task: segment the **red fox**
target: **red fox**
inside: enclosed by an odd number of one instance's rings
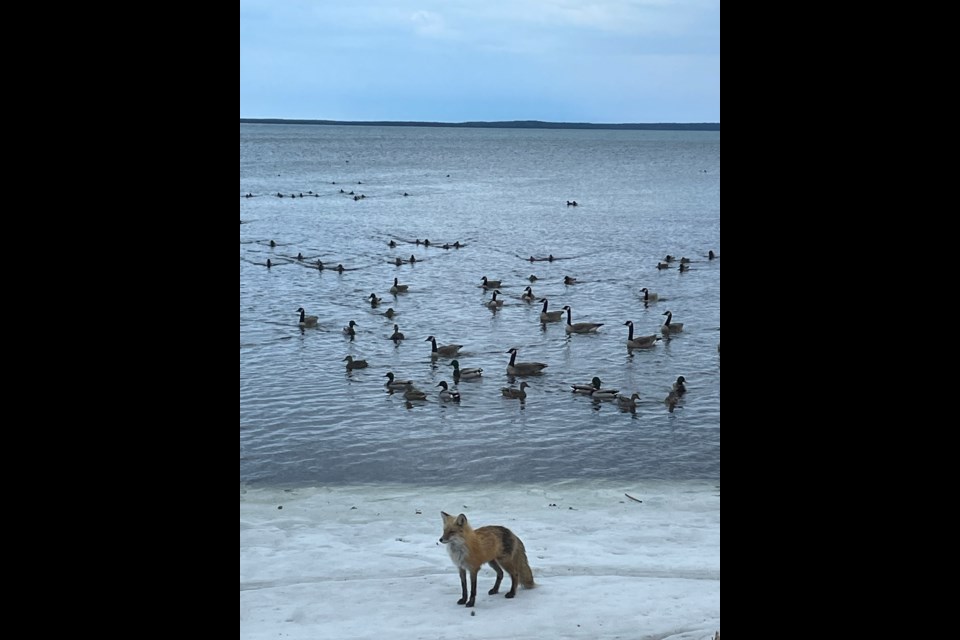
[[[446,545],[453,562],[459,569],[462,592],[462,598],[456,602],[472,608],[475,604],[478,571],[485,562],[496,571],[497,577],[494,586],[487,594],[497,594],[503,578],[503,568],[509,573],[511,578],[511,590],[505,594],[505,598],[513,598],[516,594],[518,582],[528,589],[535,586],[532,571],[528,563],[523,543],[512,531],[502,526],[486,526],[473,530],[464,514],[455,517],[441,511],[443,523],[443,534],[439,541]],[[470,570],[471,590],[468,598],[466,575],[466,570]]]

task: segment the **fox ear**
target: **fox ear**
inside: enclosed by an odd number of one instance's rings
[[[459,526],[463,526],[467,521],[466,515],[462,513],[457,517],[456,521],[456,525]]]
[[[443,521],[445,522],[453,518],[451,515],[443,511],[441,511],[441,516]]]

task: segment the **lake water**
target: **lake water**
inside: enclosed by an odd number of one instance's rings
[[[720,259],[707,260],[710,249],[720,256],[720,132],[497,129],[282,125],[240,125],[240,482],[246,486],[283,487],[389,482],[431,485],[582,480],[720,480]],[[483,367],[481,379],[459,382],[460,403],[441,402],[437,382],[453,382],[448,358],[431,359],[430,334],[441,344],[461,344],[460,367]],[[555,311],[569,304],[573,321],[604,322],[597,334],[566,334],[563,322],[541,324],[541,304],[520,299],[527,285]],[[627,396],[636,391],[642,396],[633,412],[571,392],[570,385],[588,383],[595,376]],[[638,334],[659,334],[667,309],[685,330],[647,350],[627,350],[625,321],[633,320]],[[505,374],[511,346],[519,349],[518,360],[548,363],[542,376],[512,379]],[[428,400],[409,403],[384,388],[388,370],[428,393]],[[686,378],[687,393],[671,414],[662,402],[678,375]],[[502,280],[500,310],[487,309],[490,293],[480,287],[482,276]],[[525,402],[502,398],[501,388],[525,380],[530,384]],[[320,319],[316,328],[298,327],[298,306]],[[346,372],[345,356],[368,360],[369,368]],[[644,305],[642,286],[660,294],[660,301]],[[389,339],[396,323],[407,338],[396,344]],[[678,259],[665,271],[656,266],[669,253]],[[352,319],[359,325],[352,339],[341,331]],[[395,277],[410,292],[390,294]],[[677,269],[682,256],[692,259],[689,272]],[[368,303],[371,292],[384,299],[377,309]],[[397,311],[393,321],[382,314],[389,306]],[[555,261],[528,261],[553,254]]]

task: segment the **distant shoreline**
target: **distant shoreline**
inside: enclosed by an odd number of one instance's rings
[[[255,118],[240,118],[240,124],[283,124],[308,125],[373,126],[441,127],[466,128],[519,128],[542,129],[598,129],[621,130],[666,130],[689,131],[720,131],[720,123],[587,123],[549,122],[532,120],[512,121],[485,121],[450,123],[440,122],[394,121],[348,121],[297,119]]]

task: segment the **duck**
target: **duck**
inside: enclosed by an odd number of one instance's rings
[[[359,325],[353,320],[351,320],[348,325],[343,328],[343,334],[351,336],[355,336],[356,332],[355,327]]]
[[[501,389],[502,396],[507,398],[525,400],[527,395],[525,389],[530,386],[526,381],[520,382],[519,388],[511,387],[505,387]]]
[[[459,391],[449,389],[448,385],[446,381],[441,381],[437,386],[442,388],[439,394],[440,400],[453,401],[458,402],[461,398]]]
[[[659,294],[654,292],[650,292],[648,288],[644,287],[640,291],[644,293],[644,302],[647,303],[655,302],[659,300]]]
[[[517,348],[511,348],[506,352],[511,354],[509,362],[506,368],[506,373],[509,375],[519,376],[532,375],[537,375],[541,374],[543,369],[549,366],[545,363],[533,362],[516,362]]]
[[[654,334],[634,337],[634,327],[633,322],[628,320],[624,324],[629,327],[627,345],[630,348],[647,348],[655,346],[656,341],[662,339],[661,336]]]
[[[269,269],[271,269],[272,265],[272,263],[270,259],[268,258],[266,262],[266,267]]]
[[[677,379],[674,383],[671,390],[679,396],[683,396],[686,392],[685,381],[686,383],[685,377],[681,375]]]
[[[342,360],[347,362],[346,368],[348,371],[352,370],[365,368],[368,367],[368,362],[365,360],[354,360],[352,355],[348,355]]]
[[[386,310],[383,314],[383,315],[389,319],[392,319],[396,313],[394,309],[391,307]]]
[[[407,292],[409,288],[409,285],[400,285],[396,276],[394,280],[394,285],[390,289],[390,293],[395,294],[404,292]]]
[[[538,277],[536,275],[532,274],[528,277],[528,281],[532,282],[530,283],[537,281],[538,279]]]
[[[670,265],[666,263],[662,262],[658,262],[657,267],[657,269],[661,270],[670,268]]]
[[[627,408],[631,409],[636,408],[636,400],[640,399],[640,393],[635,392],[629,397],[622,395],[617,395],[617,402],[619,407],[623,408]]]
[[[424,340],[427,341],[431,341],[432,345],[431,355],[433,358],[442,357],[449,357],[457,355],[463,345],[455,344],[449,344],[438,347],[435,337],[431,335]]]
[[[673,255],[667,254],[664,258],[664,262],[668,262],[667,263],[675,261],[675,257]]]
[[[587,333],[596,332],[605,323],[593,323],[587,322],[571,323],[572,311],[570,306],[567,305],[562,308],[567,314],[567,323],[565,327],[566,333]]]
[[[483,369],[478,367],[476,368],[467,368],[461,369],[459,365],[459,361],[455,359],[449,364],[454,367],[453,376],[455,383],[462,379],[465,380],[480,378],[482,375]]]
[[[395,374],[392,372],[388,372],[384,375],[389,379],[385,384],[386,389],[395,390],[405,389],[407,385],[413,383],[408,380],[400,380],[395,378]]]
[[[370,303],[372,308],[376,308],[381,302],[382,300],[383,299],[376,296],[375,293],[371,293],[369,297]]]
[[[390,240],[387,245],[391,248],[395,248],[397,245],[397,244],[394,240]]]
[[[318,320],[318,316],[312,315],[305,315],[305,311],[303,307],[301,307],[296,310],[300,314],[299,325],[301,327],[313,327],[317,326]]]
[[[618,390],[610,389],[602,389],[602,380],[598,377],[594,377],[590,384],[577,384],[571,385],[572,391],[574,393],[586,395],[591,395],[595,397],[603,397],[607,396],[611,397],[615,396]],[[601,392],[604,392],[599,395],[595,395]]]
[[[688,258],[686,257],[681,257],[680,262],[682,264],[688,264],[692,261]]]
[[[483,288],[499,288],[502,284],[502,280],[490,280],[484,275],[481,279]]]
[[[415,264],[417,261],[415,255],[411,254],[409,261],[411,264]]]
[[[413,383],[409,380],[406,384],[404,392],[404,398],[407,400],[426,400],[426,393],[414,387]]]
[[[573,277],[568,276],[564,276],[564,284],[567,285],[572,285],[577,283],[577,279]]]
[[[533,292],[531,286],[527,286],[524,291],[524,292],[521,296],[522,300],[529,302],[533,301],[536,297]]]
[[[495,309],[503,306],[505,300],[498,300],[497,296],[501,292],[498,290],[494,290],[491,299],[485,303],[488,308]]]
[[[708,259],[711,260],[715,259],[717,257],[713,250],[710,250],[708,254]]]
[[[316,262],[316,265],[319,271],[322,271],[324,268],[323,262],[322,261],[318,259]]]
[[[394,333],[390,337],[391,340],[396,341],[400,341],[405,339],[404,334],[400,332],[397,324],[394,324]]]
[[[345,270],[344,266],[342,264],[338,264],[335,270],[339,273],[341,273],[342,274]]]
[[[394,261],[394,263],[396,266],[400,266],[403,264],[403,260],[399,257],[396,257]]]
[[[539,301],[544,303],[540,315],[541,322],[551,322],[560,321],[564,314],[563,310],[552,311],[548,311],[548,298],[543,298]]]
[[[670,413],[673,413],[675,408],[679,402],[679,395],[674,391],[670,391],[667,396],[664,400],[664,403]]]
[[[689,265],[684,263],[681,263],[678,268],[681,273],[684,272],[689,271],[690,269]]]
[[[602,400],[611,400],[617,398],[619,391],[618,389],[604,389],[600,388],[602,389],[597,389],[590,393],[591,398]]]
[[[683,323],[672,323],[672,319],[673,315],[671,311],[667,310],[662,315],[668,316],[661,328],[662,334],[669,334],[678,333],[683,331]]]

